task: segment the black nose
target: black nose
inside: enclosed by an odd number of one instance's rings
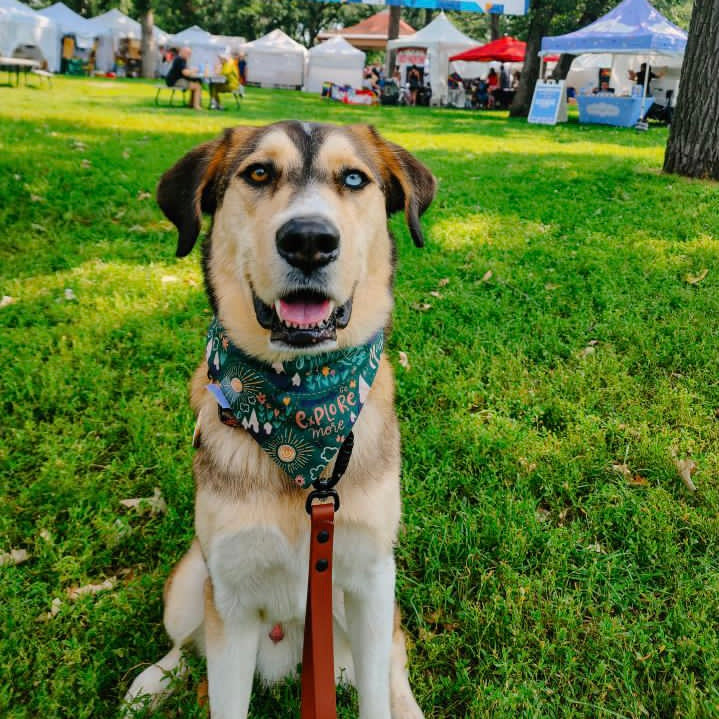
[[[309,274],[315,270],[337,259],[339,252],[339,231],[328,219],[318,216],[305,216],[292,219],[283,224],[276,233],[276,242],[279,254],[290,264],[302,270],[305,274]]]

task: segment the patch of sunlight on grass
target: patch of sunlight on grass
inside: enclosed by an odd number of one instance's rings
[[[456,250],[474,247],[489,246],[508,249],[525,246],[529,239],[538,237],[548,232],[549,227],[541,223],[527,221],[515,216],[510,216],[489,212],[480,212],[458,218],[452,216],[436,218],[432,226],[432,242],[436,242],[446,249]]]

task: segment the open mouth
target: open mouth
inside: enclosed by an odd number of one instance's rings
[[[332,299],[320,292],[313,290],[298,290],[290,293],[276,300],[272,306],[266,304],[253,293],[254,308],[258,322],[263,328],[271,330],[271,341],[297,347],[306,347],[336,340],[336,330],[345,328],[349,322],[352,310],[352,298],[339,307]]]

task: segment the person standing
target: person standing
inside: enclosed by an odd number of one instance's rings
[[[651,79],[658,79],[663,76],[663,73],[659,74],[652,72],[651,66],[648,66],[646,62],[642,62],[638,72],[629,71],[630,79],[633,79],[638,86],[644,88],[645,82],[646,80],[646,90],[645,95],[649,97],[652,93],[651,88]]]
[[[199,71],[195,68],[188,67],[188,62],[191,56],[191,48],[186,46],[181,48],[178,54],[174,59],[165,79],[167,86],[182,89],[187,89],[191,92],[190,106],[196,110],[201,110],[201,85],[199,81],[193,78],[199,76]]]

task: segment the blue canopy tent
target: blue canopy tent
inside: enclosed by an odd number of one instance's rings
[[[664,17],[646,0],[623,0],[620,4],[608,13],[586,27],[571,33],[554,37],[543,37],[541,45],[540,56],[561,53],[577,55],[588,53],[605,53],[679,57],[683,56],[687,41],[687,34]],[[641,106],[641,115],[643,118],[647,85],[650,73],[645,73],[645,83]]]

